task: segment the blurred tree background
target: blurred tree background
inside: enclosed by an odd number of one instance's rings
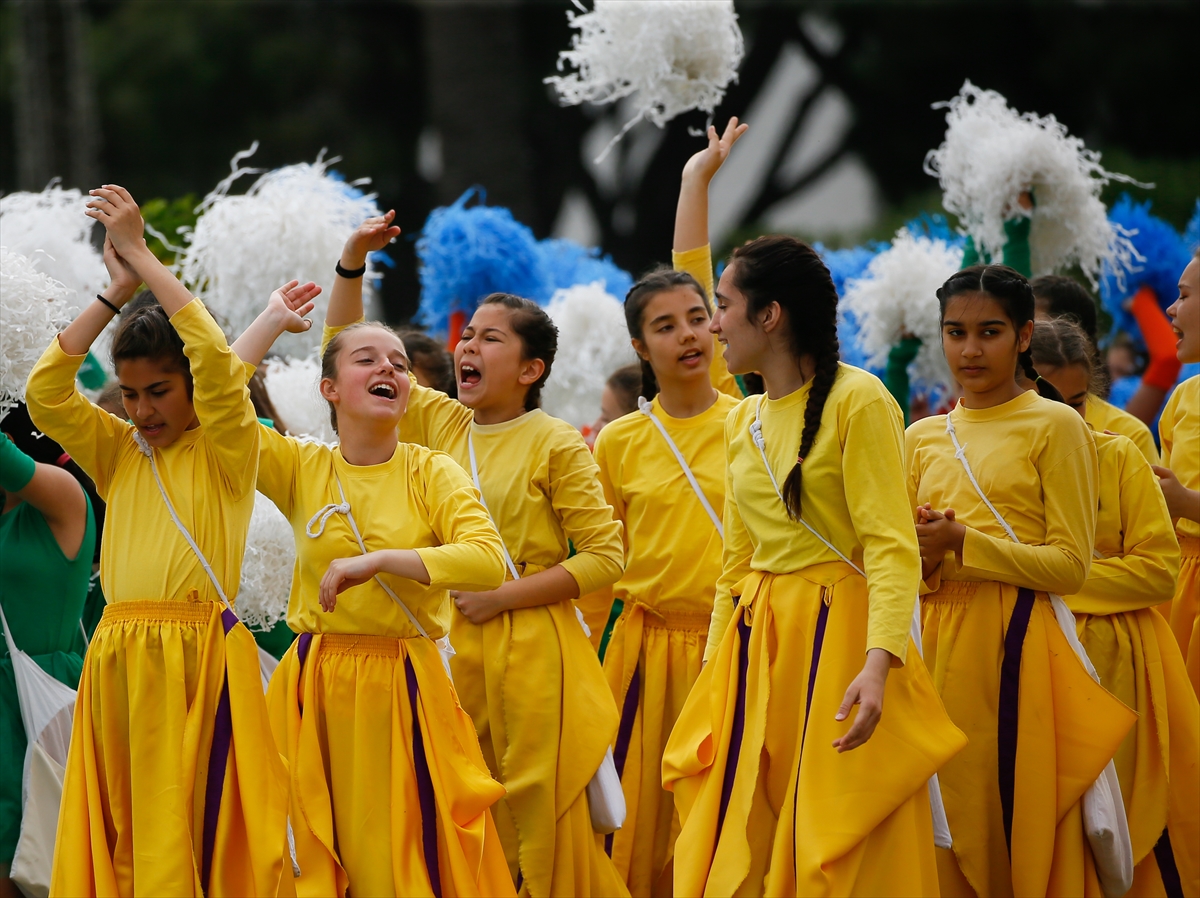
[[[53,176],[82,189],[106,180],[125,184],[170,229],[189,222],[188,210],[227,173],[230,156],[257,140],[262,144],[250,163],[260,168],[311,160],[325,147],[348,179],[370,177],[384,208],[394,207],[406,235],[416,235],[429,211],[477,183],[542,237],[556,231],[585,235],[634,273],[668,257],[679,170],[701,143],[688,130],[705,124],[700,113],[678,119],[662,131],[640,124],[602,167],[590,161],[621,120],[620,111],[559,107],[543,80],[570,39],[563,0],[6,0],[0,8],[0,190],[40,190]],[[1200,5],[1192,0],[965,0],[808,2],[737,0],[748,56],[716,119],[743,114],[775,87],[789,59],[803,61],[809,85],[782,97],[752,128],[774,128],[780,136],[762,151],[761,172],[748,180],[720,243],[725,244],[783,220],[775,211],[852,160],[869,174],[877,199],[869,221],[837,237],[800,224],[790,229],[836,242],[888,237],[907,216],[941,209],[936,183],[921,170],[925,153],[941,141],[945,116],[930,105],[955,95],[965,78],[1002,92],[1017,109],[1053,114],[1104,156],[1106,167],[1158,185],[1133,194],[1154,199],[1156,212],[1181,228],[1200,193],[1200,118],[1195,111],[1195,65]],[[383,298],[389,317],[401,321],[413,314],[419,291],[412,242],[402,241],[390,250],[398,265],[384,277]],[[837,128],[825,114],[834,95],[851,113]]]

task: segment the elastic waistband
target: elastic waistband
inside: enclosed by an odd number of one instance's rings
[[[214,609],[222,607],[212,602],[191,602],[168,600],[132,600],[107,604],[97,629],[127,621],[206,623],[212,619]]]
[[[695,612],[683,612],[665,611],[642,605],[645,612],[643,619],[643,627],[647,629],[658,629],[674,631],[684,631],[707,632],[710,624],[711,614]]]
[[[1200,557],[1200,537],[1193,537],[1179,536],[1179,543],[1181,551],[1181,556],[1187,558],[1196,557]]]
[[[943,579],[938,589],[933,593],[922,596],[923,601],[939,598],[971,598],[977,593],[982,584],[977,581],[964,581]]]
[[[399,658],[401,638],[371,635],[353,634],[337,634],[327,633],[321,635],[320,651],[321,655],[330,654],[360,655]]]

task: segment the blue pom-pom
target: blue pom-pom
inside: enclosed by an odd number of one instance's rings
[[[1176,298],[1178,277],[1188,263],[1190,255],[1185,241],[1170,224],[1150,213],[1151,202],[1137,203],[1125,193],[1109,211],[1109,220],[1128,232],[1134,232],[1130,238],[1137,251],[1145,260],[1135,264],[1136,270],[1124,271],[1124,283],[1120,283],[1113,270],[1106,266],[1100,284],[1101,303],[1113,318],[1114,331],[1121,330],[1140,338],[1140,331],[1133,317],[1124,307],[1126,301],[1144,285],[1153,289],[1161,307],[1165,309]]]
[[[877,243],[846,249],[834,250],[817,243],[813,246],[830,271],[836,289],[840,298],[844,296],[846,283],[862,276],[871,261],[887,244]],[[838,335],[841,359],[848,364],[870,370],[867,361],[870,355],[861,348],[859,337],[859,324],[854,314],[843,307],[838,314]]]
[[[452,311],[461,311],[470,315],[483,297],[494,292],[509,292],[544,304],[554,289],[543,255],[531,230],[515,220],[508,208],[485,206],[483,188],[470,188],[450,206],[435,209],[430,214],[415,247],[420,263],[421,298],[416,320],[434,333],[445,334]],[[467,209],[467,203],[478,192],[480,203]]]
[[[905,227],[916,237],[925,237],[936,240],[941,240],[949,244],[959,246],[965,244],[965,237],[955,232],[950,226],[946,217],[942,214],[921,212],[917,217],[906,223]]]
[[[543,241],[538,245],[553,289],[563,289],[578,285],[600,281],[604,282],[606,292],[622,300],[634,283],[630,274],[614,264],[609,256],[602,255],[599,248],[586,248],[572,241],[552,238]]]
[[[1186,227],[1183,237],[1185,247],[1190,251],[1194,253],[1200,246],[1200,199],[1197,199],[1193,215]]]

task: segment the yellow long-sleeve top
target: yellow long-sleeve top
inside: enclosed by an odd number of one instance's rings
[[[288,611],[288,625],[296,632],[358,634],[411,638],[419,635],[401,608],[374,579],[341,593],[334,612],[322,612],[318,598],[319,584],[331,561],[362,554],[346,514],[330,513],[321,529],[318,517],[325,508],[342,503],[341,487],[367,551],[386,549],[415,549],[430,575],[430,585],[384,573],[379,575],[433,638],[441,638],[450,628],[449,590],[480,591],[497,588],[506,576],[500,540],[467,475],[448,455],[422,447],[400,442],[392,459],[378,465],[354,466],[345,461],[339,449],[286,437],[264,427],[257,488],[277,505],[293,527],[297,552]]]
[[[613,588],[613,595],[625,602],[633,600],[672,612],[711,613],[716,582],[721,573],[723,543],[659,429],[640,410],[613,421],[601,430],[594,449],[605,496],[624,527],[627,560],[624,573]],[[739,403],[731,397],[719,392],[713,406],[698,416],[682,419],[667,415],[656,398],[651,404],[653,413],[665,426],[718,517],[723,514],[725,495],[725,460],[724,425],[726,416]]]
[[[1159,464],[1159,451],[1149,427],[1140,419],[1129,413],[1094,395],[1088,394],[1084,417],[1095,433],[1102,433],[1106,432],[1123,435],[1133,441],[1138,449],[1150,464]]]
[[[28,409],[36,426],[57,441],[92,478],[108,507],[101,554],[101,582],[106,601],[151,600],[186,600],[191,589],[204,601],[219,601],[217,593],[189,545],[172,521],[154,478],[150,462],[134,442],[135,427],[92,404],[76,390],[75,376],[86,355],[68,356],[55,338],[32,371],[27,386]],[[248,392],[243,364],[230,350],[223,334],[199,299],[193,299],[170,319],[182,339],[193,379],[193,403],[200,426],[186,432],[169,447],[153,450],[161,479],[180,519],[203,552],[231,603],[237,594],[248,528],[253,508],[260,430]]]
[[[957,521],[967,526],[960,567],[953,553],[948,553],[940,569],[931,577],[931,588],[943,577],[956,580],[996,581],[1067,596],[1081,591],[1087,577],[1094,543],[1098,487],[1098,464],[1095,443],[1085,421],[1067,405],[1043,398],[1031,391],[991,409],[969,409],[960,404],[950,413],[961,445],[983,492],[1012,528],[1020,543],[1011,541],[969,481],[946,430],[946,415],[932,416],[913,423],[906,432],[905,449],[913,507],[928,502],[938,511],[954,508]]]
[[[673,269],[691,274],[704,288],[710,311],[714,301],[715,293],[714,276],[710,246],[706,244],[683,252],[672,251]],[[723,348],[713,334],[713,360],[710,369],[710,381],[716,390],[740,400],[744,396],[736,379],[729,371],[724,360]]]
[[[1186,380],[1175,389],[1160,418],[1159,429],[1162,448],[1162,466],[1171,469],[1183,487],[1193,490],[1200,490],[1200,374]],[[1182,518],[1176,521],[1176,531],[1180,537],[1200,537],[1200,523]]]
[[[865,650],[881,647],[904,661],[920,575],[920,561],[912,513],[903,478],[903,425],[899,406],[875,376],[843,363],[824,407],[817,436],[803,466],[801,498],[803,519],[866,572],[869,592],[869,617]],[[710,656],[719,645],[733,613],[732,589],[752,571],[788,573],[840,558],[788,515],[749,432],[760,398],[762,431],[768,460],[781,489],[796,459],[811,382],[778,400],[750,395],[728,414],[725,427],[727,467],[723,569],[717,587],[706,652]]]
[[[1137,446],[1124,435],[1095,433],[1099,467],[1099,506],[1096,525],[1096,545],[1087,580],[1080,593],[1063,597],[1073,612],[1103,615],[1155,606],[1172,599],[1180,563],[1180,553],[1164,498],[1153,471]]]

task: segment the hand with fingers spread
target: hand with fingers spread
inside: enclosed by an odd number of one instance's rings
[[[885,685],[893,657],[889,652],[879,647],[868,651],[864,667],[851,683],[835,716],[836,721],[846,720],[854,706],[858,705],[858,712],[849,730],[831,744],[840,753],[852,750],[866,743],[871,737],[881,717]]]
[[[270,296],[267,307],[284,331],[291,333],[304,333],[312,327],[312,320],[304,317],[313,311],[315,298],[321,293],[322,288],[313,282],[301,284],[295,279],[275,290]]]
[[[355,270],[364,266],[368,253],[381,250],[395,240],[401,234],[401,228],[392,224],[395,216],[395,210],[389,210],[385,215],[369,218],[353,232],[347,240],[340,261],[344,269]]]
[[[739,123],[737,117],[731,117],[721,137],[711,124],[707,130],[708,146],[689,159],[683,170],[677,207],[673,244],[674,252],[685,252],[708,244],[708,191],[711,180],[729,155],[733,145],[747,129],[748,125]]]
[[[377,553],[368,553],[364,555],[335,559],[331,562],[319,584],[319,599],[322,609],[327,612],[332,612],[336,607],[338,594],[350,588],[369,582],[379,571]]]
[[[683,172],[683,181],[695,179],[707,185],[727,158],[734,143],[749,129],[747,124],[739,124],[738,117],[731,117],[722,135],[718,136],[715,126],[709,125],[707,132],[708,144],[706,148],[693,155],[685,165]]]
[[[941,564],[947,552],[953,551],[961,564],[966,527],[956,521],[954,509],[947,509],[944,513],[934,510],[928,502],[917,508],[918,518],[916,529],[920,553],[923,565],[923,575],[926,579],[937,566]]]
[[[116,252],[127,260],[131,260],[138,249],[145,249],[144,224],[138,205],[126,189],[117,185],[108,184],[90,191],[85,214],[103,224]]]

